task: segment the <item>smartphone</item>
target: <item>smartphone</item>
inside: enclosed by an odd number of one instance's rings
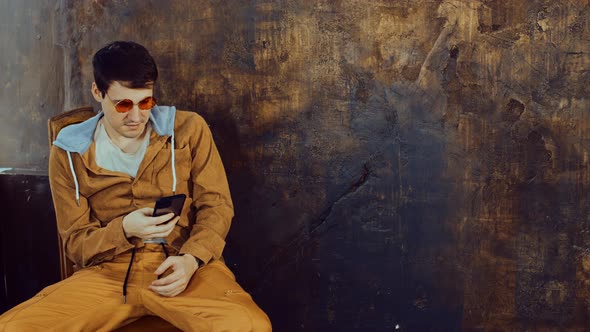
[[[155,204],[153,215],[154,217],[163,215],[167,214],[171,212],[175,214],[175,216],[180,216],[183,208],[184,202],[186,198],[186,194],[179,194],[177,195],[162,197],[157,200]]]

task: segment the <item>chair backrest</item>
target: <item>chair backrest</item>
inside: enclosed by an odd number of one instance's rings
[[[82,107],[67,112],[56,115],[48,120],[48,132],[49,146],[51,147],[59,132],[63,128],[69,125],[82,122],[96,115],[92,107]],[[75,271],[73,262],[68,259],[65,252],[62,240],[58,233],[59,254],[60,260],[60,271],[62,280],[71,275]]]

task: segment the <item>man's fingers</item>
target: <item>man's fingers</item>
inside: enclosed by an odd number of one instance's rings
[[[147,226],[144,233],[144,238],[148,238],[150,239],[152,238],[163,237],[167,236],[170,232],[171,229],[164,228],[159,226]]]
[[[170,212],[170,213],[156,217],[153,217],[151,221],[152,221],[152,224],[157,225],[159,225],[165,223],[169,221],[174,217],[174,213]]]
[[[164,228],[165,227],[169,227],[170,229],[174,228],[175,224],[177,223],[180,218],[181,217],[177,216],[173,218],[162,224],[158,225],[159,226]]]
[[[167,276],[163,278],[159,279],[153,281],[151,285],[156,286],[162,286],[170,284],[182,278],[182,272],[178,271],[174,271],[174,272]]]
[[[148,239],[163,238],[169,237],[167,236],[172,232],[170,231],[162,233],[154,233],[150,234],[144,238]]]
[[[168,257],[154,272],[154,274],[159,275],[163,273],[169,268],[174,265],[174,260],[170,259],[175,256],[170,256],[172,257]]]
[[[179,219],[179,217],[177,217],[164,224],[152,226],[148,226],[146,229],[147,236],[152,238],[159,237],[164,237],[168,235],[174,228]]]
[[[163,296],[167,296],[169,297],[173,296],[177,294],[185,288],[186,288],[186,286],[182,280],[178,280],[174,282],[166,285],[161,286],[157,286],[151,285],[149,287],[151,290]]]
[[[146,239],[163,238],[165,238],[171,233],[173,229],[169,229],[169,230],[161,232],[155,232],[149,233],[143,237]]]
[[[183,281],[179,279],[167,284],[163,285],[150,285],[149,288],[158,293],[163,295],[167,293],[170,293],[183,284]]]
[[[168,222],[166,224],[171,226],[171,228],[173,228],[179,220],[180,218],[181,217],[177,216],[176,217],[172,219]]]
[[[137,210],[142,212],[140,213],[142,213],[146,216],[152,216],[153,214],[153,208],[149,207],[143,207],[145,208],[141,208]]]
[[[163,227],[167,225],[172,221],[174,220],[174,213],[169,213],[164,215],[156,217],[152,217],[146,218],[146,223],[145,227],[152,227],[154,226],[159,227]],[[175,217],[178,218],[180,217]]]

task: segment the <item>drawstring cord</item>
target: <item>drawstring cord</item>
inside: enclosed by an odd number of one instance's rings
[[[77,205],[80,206],[79,183],[78,185],[78,183],[74,168],[72,159],[70,151],[67,151],[67,154],[69,162],[70,169],[72,174],[75,186],[75,194]]]
[[[173,183],[173,187],[172,189],[174,195],[176,192],[176,179],[177,181],[175,166],[175,145],[174,136],[174,132],[173,130],[171,137],[171,163],[172,167]]]
[[[132,264],[133,264],[136,252],[136,248],[135,247],[132,249],[132,253],[131,257],[126,274],[123,286],[123,303],[126,304],[127,286],[131,270]],[[166,248],[164,243],[160,243],[164,253],[167,259],[169,257],[169,253],[167,249]],[[160,276],[159,274],[158,279],[160,279],[161,275]]]
[[[168,250],[166,248],[164,243],[160,243],[162,247],[163,251],[165,254],[166,258],[170,257],[169,256]]]
[[[166,258],[170,257],[169,256],[168,250],[166,248],[164,243],[160,243],[162,247],[163,251],[165,254]],[[157,279],[160,279],[162,275],[160,275],[162,274],[158,275]]]
[[[135,246],[132,250],[132,255],[130,261],[125,278],[123,286],[123,301],[124,305],[126,303],[127,287],[129,277],[131,269],[134,259],[136,251],[136,250]]]

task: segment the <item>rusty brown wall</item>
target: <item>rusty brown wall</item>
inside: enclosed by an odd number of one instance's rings
[[[277,331],[392,331],[398,323],[402,330],[496,329],[501,330],[584,328],[590,323],[590,222],[588,205],[590,116],[587,99],[590,88],[590,1],[493,0],[339,1],[147,1],[71,0],[59,2],[64,60],[65,109],[90,103],[91,55],[106,42],[128,38],[144,44],[154,53],[162,75],[156,91],[160,103],[198,112],[208,119],[226,165],[236,205],[236,215],[226,255],[239,279],[271,317]],[[53,96],[54,86],[44,86],[40,93]],[[53,111],[42,112],[46,119]]]

